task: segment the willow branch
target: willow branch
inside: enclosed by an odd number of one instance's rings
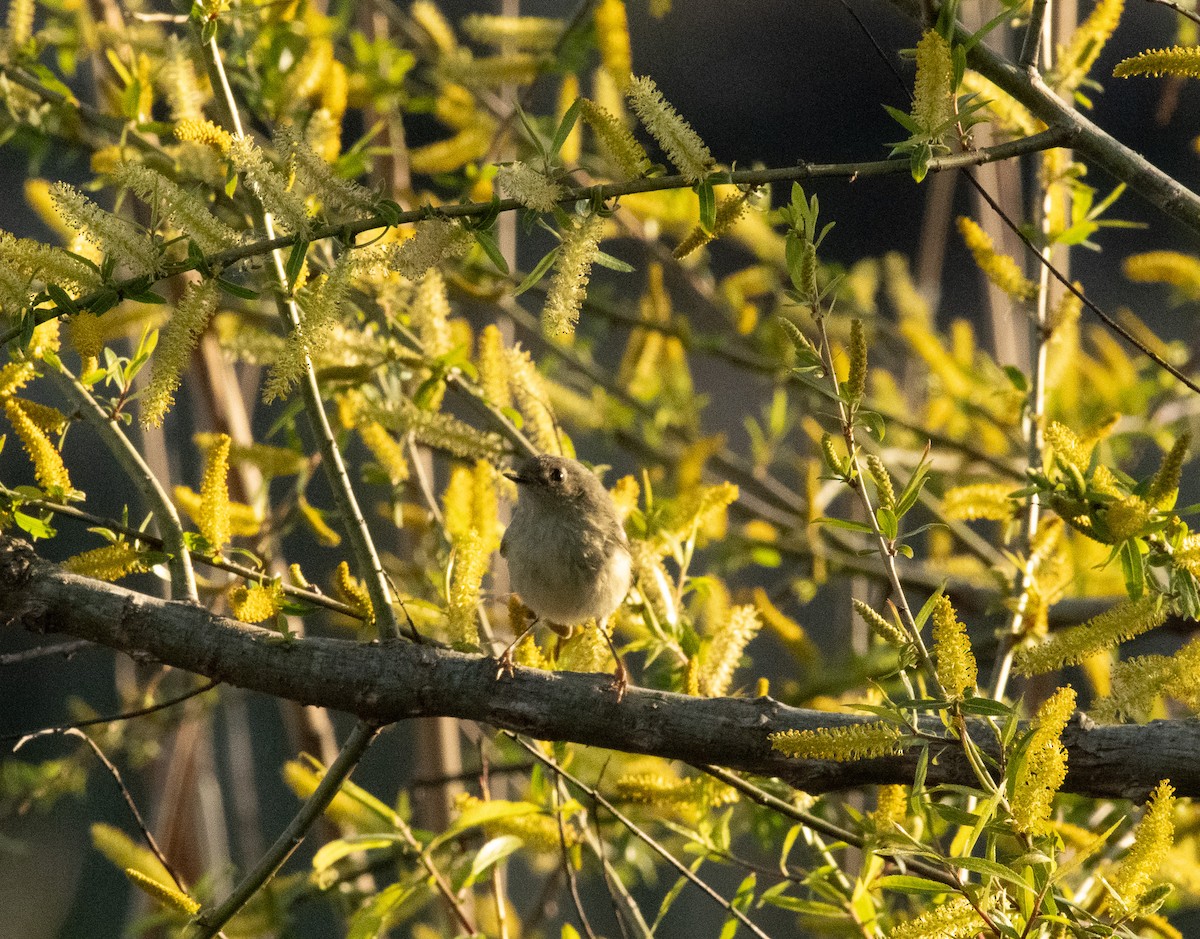
[[[348,240],[365,233],[403,224],[416,223],[433,218],[480,218],[495,212],[512,212],[525,208],[514,199],[439,206],[426,205],[414,210],[383,214],[316,227],[307,234],[273,235],[204,257],[168,263],[155,275],[155,282],[198,269],[202,264],[213,270],[222,270],[241,261],[290,248],[299,240],[314,242],[335,238]],[[911,172],[906,159],[844,163],[816,164],[806,163],[788,167],[715,173],[711,181],[752,187],[774,182],[798,181],[816,178],[862,178]],[[1003,160],[1063,145],[1064,133],[1052,128],[1039,134],[971,152],[934,158],[928,167],[932,173]],[[691,188],[695,185],[679,174],[574,188],[565,193],[559,204],[569,207],[580,201],[606,202],[629,194]],[[56,308],[41,308],[34,311],[38,325],[71,311]],[[86,309],[102,295],[109,296],[107,289],[75,299],[77,309]],[[113,284],[118,293],[136,287],[145,289],[144,278],[130,279]],[[18,324],[0,334],[0,345],[20,336],[21,328]]]
[[[251,690],[307,704],[333,708],[379,724],[417,716],[445,716],[477,721],[540,739],[566,741],[779,777],[797,788],[814,793],[884,783],[911,783],[921,755],[917,746],[886,758],[842,763],[790,759],[772,749],[766,734],[782,730],[827,728],[860,722],[858,717],[789,707],[769,698],[699,698],[664,691],[631,688],[621,702],[610,692],[611,676],[516,669],[511,679],[497,680],[495,659],[394,640],[370,643],[316,637],[292,638],[216,615],[191,604],[171,602],[74,575],[37,558],[26,543],[0,535],[0,625],[67,634]],[[1072,722],[1062,738],[1069,751],[1069,775],[1063,791],[1096,797],[1144,798],[1162,778],[1170,778],[1181,796],[1200,797],[1200,721],[1157,721],[1144,725],[1096,726],[1085,718]],[[975,778],[958,742],[950,739],[930,763],[928,782],[973,785]],[[970,735],[982,751],[998,759],[995,735],[985,722],[968,722]],[[921,728],[938,738],[945,730],[935,718]]]
[[[301,395],[322,459],[334,501],[371,601],[379,633],[383,638],[400,636],[400,627],[392,606],[391,588],[352,486],[347,469],[329,423],[311,358],[306,354],[300,384]],[[226,77],[215,34],[201,46],[209,74],[235,136],[243,138],[244,134],[231,86]],[[287,275],[282,247],[270,250],[270,270],[274,282],[277,308],[289,334],[294,334],[302,328],[300,313]],[[268,241],[274,240],[274,223],[270,212],[256,199],[256,222]]]

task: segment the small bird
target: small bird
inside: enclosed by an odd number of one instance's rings
[[[519,485],[519,499],[499,549],[508,564],[511,587],[536,618],[505,651],[500,660],[500,674],[512,671],[512,648],[542,619],[561,636],[570,636],[574,627],[594,617],[618,664],[613,683],[620,699],[627,685],[627,672],[606,629],[607,618],[621,605],[631,585],[632,563],[624,528],[612,498],[596,476],[580,463],[565,457],[541,455],[522,462],[515,473],[504,474]]]

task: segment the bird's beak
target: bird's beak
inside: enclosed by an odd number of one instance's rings
[[[504,472],[503,475],[508,479],[518,484],[522,484],[530,481],[528,479],[515,472]]]

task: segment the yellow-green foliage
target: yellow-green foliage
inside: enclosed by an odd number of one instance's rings
[[[627,88],[631,78],[632,57],[626,10],[624,0],[602,0],[595,6],[594,19],[597,40],[604,69],[621,90]]]
[[[262,518],[256,509],[244,503],[233,501],[228,503],[230,534],[235,537],[257,535],[262,525]],[[173,493],[175,501],[198,526],[203,515],[201,494],[185,486],[176,486]]]
[[[983,519],[1007,521],[1014,517],[1019,507],[1019,503],[1009,497],[1014,490],[1014,485],[999,483],[978,483],[953,487],[947,491],[943,497],[943,512],[947,518],[967,520]]]
[[[1034,675],[1077,663],[1095,652],[1109,648],[1152,629],[1164,622],[1168,612],[1167,605],[1160,596],[1147,595],[1137,600],[1123,601],[1085,623],[1056,633],[1043,643],[1019,650],[1014,661],[1015,668],[1022,674]]]
[[[1124,274],[1132,281],[1146,283],[1166,283],[1175,288],[1180,297],[1192,300],[1200,298],[1200,258],[1174,251],[1160,250],[1128,256],[1123,263]]]
[[[974,690],[977,678],[977,664],[964,626],[958,619],[949,598],[943,595],[938,598],[932,613],[934,650],[937,658],[937,676],[946,694],[952,697],[961,697]]]
[[[901,733],[894,725],[881,721],[870,723],[860,723],[847,726],[814,730],[793,730],[771,733],[769,737],[772,748],[789,756],[798,758],[846,761],[886,756],[899,752]]]
[[[1059,739],[1074,711],[1076,698],[1073,688],[1067,686],[1059,689],[1041,705],[1036,715],[1020,773],[1014,781],[1010,805],[1014,829],[1024,834],[1039,835],[1047,833],[1050,829],[1049,821],[1055,795],[1065,781],[1067,768],[1067,752]]]

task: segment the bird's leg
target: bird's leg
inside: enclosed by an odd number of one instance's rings
[[[503,676],[512,677],[514,669],[513,652],[516,645],[527,635],[532,631],[539,621],[539,617],[535,614],[529,623],[505,649],[499,659],[499,664],[496,677],[498,681]]]
[[[618,702],[622,700],[629,684],[627,670],[607,628],[608,620],[607,617],[601,622],[597,622],[597,627],[606,641],[616,663],[616,669],[613,676],[612,687],[616,694]]]

